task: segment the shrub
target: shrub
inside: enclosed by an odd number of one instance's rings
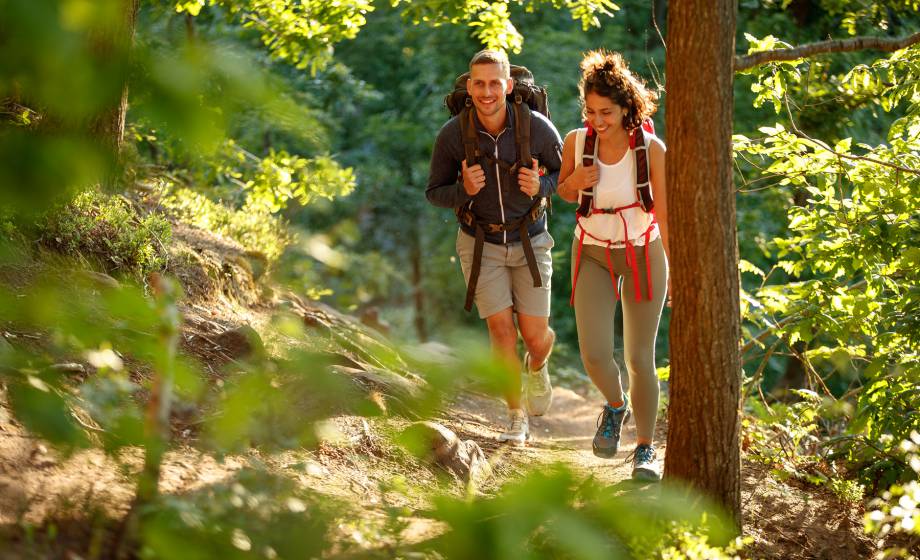
[[[37,224],[38,241],[43,245],[70,256],[76,256],[96,263],[108,272],[142,276],[152,271],[164,269],[166,261],[166,246],[171,242],[171,226],[161,214],[140,215],[128,201],[119,196],[109,196],[90,190],[78,194],[72,201],[45,214]]]
[[[248,250],[264,254],[269,262],[275,261],[293,239],[285,221],[280,217],[272,214],[268,210],[245,205],[238,210],[210,199],[203,195],[186,188],[171,188],[159,202],[177,219],[194,226],[234,239]]]

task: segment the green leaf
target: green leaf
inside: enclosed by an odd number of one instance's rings
[[[31,432],[57,445],[67,448],[85,445],[86,441],[85,433],[78,426],[73,417],[69,406],[63,397],[43,380],[33,375],[26,375],[25,379],[10,383],[9,388],[10,403],[17,419]]]

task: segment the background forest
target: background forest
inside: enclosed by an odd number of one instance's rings
[[[406,417],[434,415],[458,388],[451,372],[466,368],[483,390],[495,390],[496,366],[487,362],[482,321],[462,310],[465,288],[454,248],[457,224],[451,212],[431,206],[424,197],[432,141],[449,115],[442,101],[472,55],[485,44],[508,49],[512,63],[527,66],[548,90],[553,121],[562,135],[579,126],[578,63],[586,49],[618,50],[661,96],[654,127],[667,145],[695,140],[669,136],[666,107],[668,8],[666,0],[465,2],[212,0],[174,1],[0,0],[0,258],[0,394],[13,419],[63,454],[94,446],[115,457],[126,447],[145,450],[132,509],[94,526],[81,557],[203,558],[268,556],[503,557],[526,541],[528,557],[748,557],[723,518],[713,523],[677,494],[640,513],[661,522],[641,537],[615,522],[604,492],[564,470],[518,480],[483,499],[438,497],[428,514],[452,530],[415,548],[386,540],[400,531],[401,508],[389,508],[374,545],[345,547],[334,535],[342,507],[257,469],[205,499],[156,495],[161,461],[186,427],[202,437],[193,445],[218,457],[256,448],[264,452],[319,446],[328,410],[359,400],[358,416],[374,416],[310,345],[280,361],[248,357],[216,377],[192,358],[180,339],[180,318],[192,308],[167,276],[177,276],[191,302],[199,281],[176,273],[203,259],[177,242],[193,227],[232,241],[236,261],[205,270],[212,276],[252,275],[250,305],[296,292],[304,310],[315,301],[362,318],[405,350],[432,341],[456,350],[462,362],[445,367],[391,356],[395,350],[372,349],[373,360],[395,370],[423,369],[430,389]],[[733,140],[741,292],[742,446],[747,461],[767,466],[770,477],[828,491],[865,514],[865,530],[877,554],[918,555],[920,332],[920,4],[914,0],[741,0],[733,32],[738,56],[847,37],[912,38],[903,50],[860,49],[745,65],[735,62]],[[552,326],[559,336],[552,369],[557,384],[588,392],[578,355],[574,317],[568,305],[569,250],[575,208],[556,198],[549,224],[555,240]],[[27,543],[13,558],[58,554],[51,523],[30,524],[15,516],[3,519],[9,542]],[[520,507],[532,493],[560,501],[560,511],[532,510],[524,529],[481,521]],[[96,298],[98,278],[83,282],[67,270],[92,269],[133,288]],[[283,318],[272,321],[265,346],[304,334]],[[669,309],[657,338],[659,375],[667,384]],[[57,366],[82,361],[91,367],[76,378]],[[247,510],[227,506],[248,493]],[[481,549],[462,548],[464,534]]]

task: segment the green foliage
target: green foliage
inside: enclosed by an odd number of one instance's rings
[[[346,219],[324,233],[311,234],[300,231],[300,242],[293,245],[284,256],[276,279],[308,295],[313,299],[331,296],[343,309],[352,310],[385,298],[399,285],[402,275],[391,257],[374,251],[368,251],[354,220]]]
[[[106,271],[142,277],[151,272],[162,269],[166,262],[166,249],[171,239],[171,229],[167,221],[160,215],[153,213],[142,215],[124,198],[106,195],[92,191],[83,191],[68,204],[45,215],[37,225],[37,236],[40,243],[66,255],[81,257],[102,267]]]
[[[905,546],[885,547],[884,558],[914,558],[915,548],[920,532],[920,483],[917,479],[920,474],[920,456],[917,451],[920,447],[920,434],[912,432],[909,439],[904,440],[898,445],[899,455],[909,466],[913,474],[913,479],[903,484],[894,484],[879,497],[872,500],[865,516],[865,531],[874,537],[885,539],[891,536],[907,537]]]
[[[824,404],[820,396],[812,391],[804,390],[794,390],[793,392],[802,399],[789,405],[778,403],[772,406],[753,400],[748,404],[763,424],[751,433],[751,451],[769,463],[781,464],[787,461],[794,461],[804,455],[809,455],[802,447],[805,440],[815,441],[820,417],[820,407]],[[747,427],[752,427],[750,422],[746,421]]]
[[[0,210],[0,238],[10,241],[19,241],[23,239],[23,235],[20,230],[20,229],[14,222],[11,216]]]
[[[745,546],[754,540],[750,537],[739,537],[724,547],[713,546],[708,542],[709,537],[697,529],[678,526],[673,529],[669,536],[675,543],[661,550],[659,557],[663,560],[739,560],[743,557],[740,554]]]
[[[113,454],[122,447],[144,445],[145,439],[142,411],[132,403],[133,396],[142,388],[129,380],[124,374],[123,365],[119,364],[116,368],[100,368],[99,372],[79,388],[80,402],[90,416],[101,426],[105,426],[105,430],[100,437],[103,448],[108,454]],[[108,352],[117,357],[110,348]]]
[[[277,213],[293,201],[305,206],[318,198],[332,199],[349,194],[355,187],[355,177],[352,168],[343,168],[329,156],[325,155],[309,159],[290,154],[283,150],[270,149],[268,155],[259,158],[229,139],[222,151],[222,158],[215,166],[214,172],[226,178],[243,189],[245,204],[254,210]]]
[[[329,522],[345,513],[345,505],[336,500],[303,489],[287,478],[275,476],[259,470],[246,469],[240,472],[230,481],[211,486],[188,497],[165,496],[146,513],[143,525],[143,544],[139,557],[147,559],[174,558],[179,550],[183,558],[206,560],[217,556],[230,559],[318,557],[332,546]]]
[[[226,236],[237,241],[248,250],[264,254],[270,262],[275,261],[293,239],[283,218],[275,215],[263,206],[252,205],[248,204],[239,209],[234,209],[225,204],[213,201],[207,197],[188,188],[168,187],[160,200],[160,204],[177,219],[202,229]]]
[[[918,311],[920,304],[917,247],[920,234],[917,224],[920,187],[920,113],[917,108],[920,49],[916,45],[884,57],[846,66],[813,59],[767,64],[753,70],[754,105],[772,101],[775,111],[789,115],[785,123],[759,127],[760,137],[735,136],[735,153],[743,166],[795,194],[795,203],[788,206],[787,230],[761,246],[772,265],[766,271],[744,262],[741,270],[759,275],[761,285],[745,298],[745,318],[789,346],[803,363],[810,385],[838,396],[850,389],[858,401],[849,431],[866,436],[849,440],[850,460],[863,467],[864,483],[874,484],[877,476],[890,483],[904,468],[886,458],[893,444],[920,427],[909,397],[920,388]],[[878,142],[865,142],[843,133],[842,126],[858,122],[847,113],[838,127],[827,114],[821,123],[803,107],[835,103],[850,113],[858,109],[887,117]],[[781,42],[770,35],[761,41],[748,35],[753,50],[773,48]],[[827,140],[804,127],[816,128]]]
[[[778,403],[771,405],[752,398],[746,406],[755,416],[743,419],[744,438],[749,457],[773,467],[773,475],[782,480],[794,479],[810,485],[827,488],[843,502],[854,503],[861,501],[864,490],[860,482],[851,478],[849,472],[836,463],[829,451],[834,440],[826,441],[835,425],[839,431],[839,418],[847,412],[833,399],[821,397],[813,391],[794,389],[790,392],[801,400],[790,404]],[[836,434],[836,441],[846,439]]]
[[[576,558],[653,558],[666,549],[674,557],[707,541],[723,546],[729,544],[732,531],[711,505],[693,501],[682,490],[665,486],[660,493],[638,488],[620,493],[614,488],[604,487],[593,479],[580,480],[562,466],[540,472],[534,472],[505,487],[499,496],[474,501],[445,497],[436,497],[434,516],[452,529],[426,545],[446,558],[555,558],[561,556]],[[685,539],[679,531],[671,532],[675,525],[696,535],[698,539]]]
[[[353,39],[366,22],[365,15],[373,9],[373,2],[366,0],[348,0],[332,2],[320,0],[306,0],[295,3],[273,0],[201,0],[176,2],[176,10],[197,17],[205,4],[222,6],[246,28],[254,29],[259,33],[260,39],[275,57],[293,64],[300,69],[309,68],[313,74],[331,61],[333,44],[348,39]]]
[[[465,23],[474,28],[473,34],[485,47],[519,53],[523,44],[523,37],[511,21],[511,13],[509,6],[514,4],[523,5],[526,12],[534,12],[541,2],[537,0],[489,2],[482,0],[465,0],[461,2],[444,2],[440,0],[428,0],[422,1],[390,0],[394,6],[400,6],[404,16],[414,23],[429,22],[435,25]],[[557,10],[564,7],[570,11],[572,18],[579,20],[584,30],[601,25],[599,16],[612,17],[618,6],[609,0],[552,0],[551,5]]]
[[[103,441],[106,450],[113,453],[119,448],[144,442],[139,426],[141,414],[137,404],[127,397],[135,387],[128,382],[121,358],[112,351],[113,346],[136,360],[155,365],[164,357],[159,344],[148,332],[156,329],[158,321],[153,308],[137,289],[101,290],[71,271],[65,286],[54,271],[49,271],[46,278],[27,292],[14,295],[5,290],[0,291],[0,309],[4,309],[4,318],[18,328],[35,330],[48,333],[46,346],[29,352],[21,349],[0,356],[0,377],[10,388],[10,403],[17,416],[31,431],[65,449],[88,444],[87,432],[75,420],[73,409],[86,409],[95,421],[104,422],[105,430]],[[73,391],[64,373],[51,366],[62,357],[80,356],[100,371],[100,377],[89,382],[85,392]],[[177,386],[182,395],[189,396],[197,390],[197,384],[186,376],[178,375]]]
[[[86,437],[71,415],[59,375],[47,374],[41,376],[39,372],[24,365],[15,372],[7,372],[5,376],[8,386],[10,403],[14,413],[27,429],[34,433],[39,434],[47,440],[65,450],[85,445]]]
[[[333,45],[347,39],[353,39],[367,22],[366,15],[375,9],[374,2],[367,0],[350,0],[331,3],[319,0],[309,0],[293,3],[270,0],[194,0],[175,2],[176,11],[198,17],[205,5],[222,7],[245,27],[257,30],[261,40],[275,58],[292,63],[299,69],[309,68],[313,75],[332,61]],[[435,25],[466,23],[474,29],[473,35],[484,45],[490,48],[520,52],[524,39],[511,22],[510,2],[489,2],[482,0],[465,0],[461,2],[390,0],[389,4],[399,7],[406,18],[415,23],[427,22]],[[610,0],[552,0],[553,8],[566,7],[575,19],[580,21],[584,29],[601,26],[599,16],[611,16],[619,7]],[[540,2],[528,1],[525,5],[526,10],[532,12]]]

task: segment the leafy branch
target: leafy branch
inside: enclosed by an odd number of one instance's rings
[[[777,49],[756,52],[746,55],[736,55],[734,61],[734,72],[740,72],[769,62],[790,61],[806,58],[820,54],[857,51],[870,49],[891,52],[897,51],[920,42],[920,32],[908,36],[899,38],[865,37],[857,37],[848,39],[823,41],[801,45],[797,47]]]

